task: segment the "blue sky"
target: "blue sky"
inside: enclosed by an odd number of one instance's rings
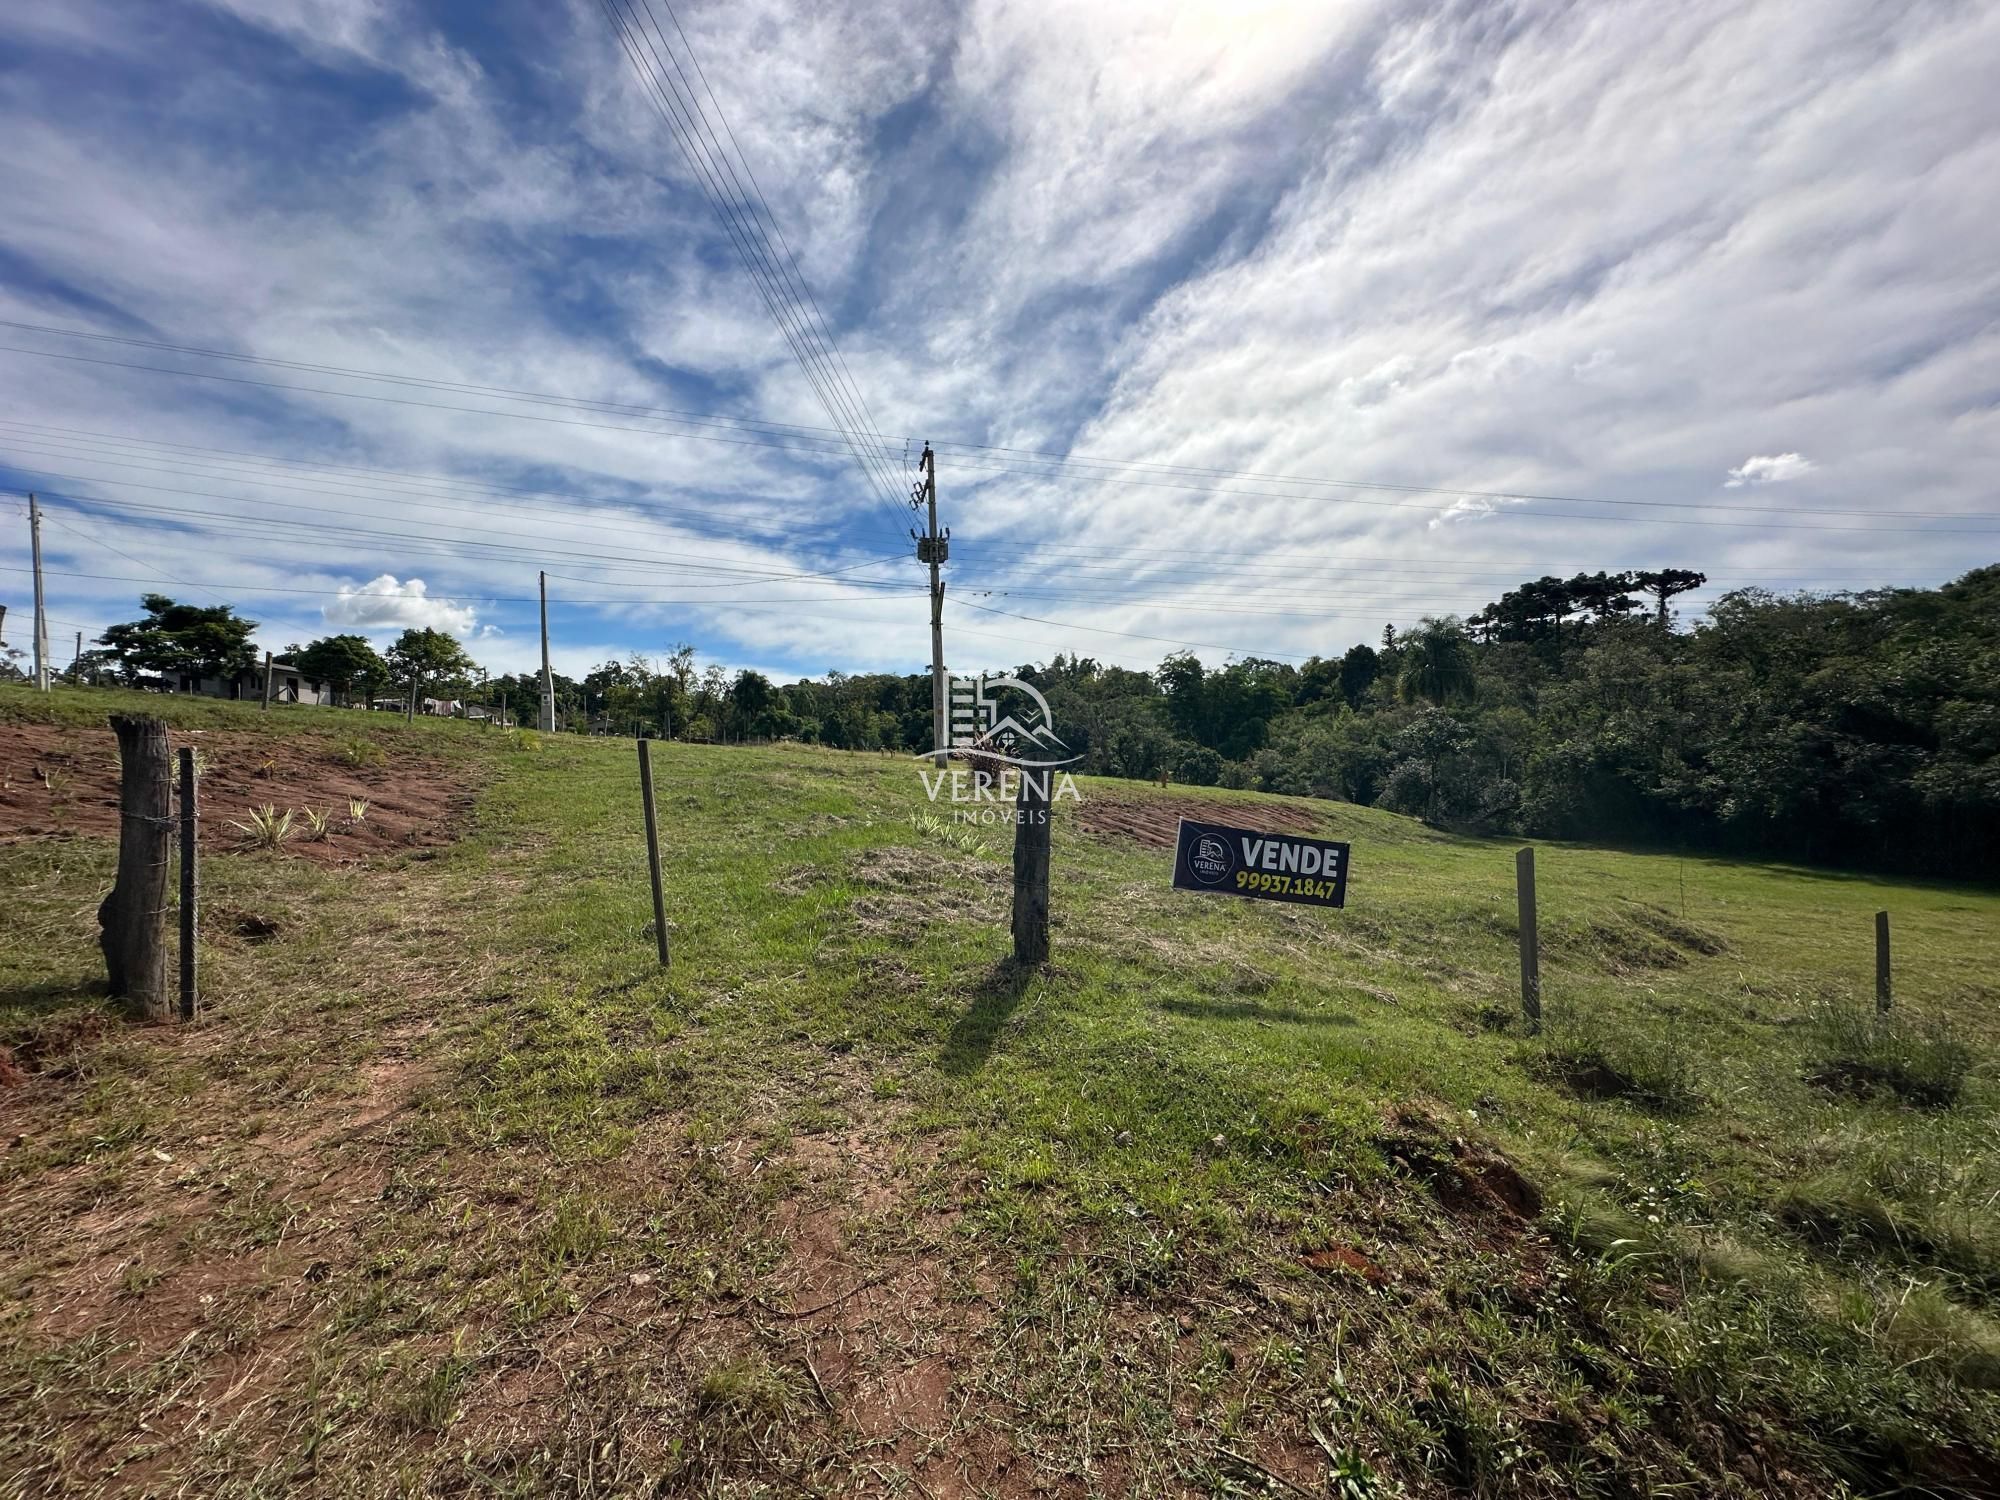
[[[704,658],[788,676],[925,665],[928,613],[900,499],[908,453],[933,439],[952,532],[947,657],[964,670],[1075,652],[1145,666],[1184,642],[1206,657],[1331,653],[1427,614],[1472,611],[1517,578],[1598,568],[1696,566],[1720,589],[1930,584],[2000,558],[2000,235],[1989,206],[2000,171],[2000,11],[1972,4],[963,4],[683,3],[670,51],[701,68],[884,441],[872,484],[845,449],[595,0],[407,4],[402,0],[21,0],[0,14],[0,321],[0,423],[0,488],[49,496],[44,539],[56,655],[134,609],[142,590],[238,604],[271,647],[351,628],[385,641],[411,622],[455,630],[494,671],[534,664],[536,571],[548,570],[561,668],[693,642]],[[26,507],[0,496],[0,588],[10,644],[27,643]],[[1031,463],[1013,449],[1180,468]],[[256,357],[231,361],[77,333]],[[1395,485],[1566,498],[1500,500]]]

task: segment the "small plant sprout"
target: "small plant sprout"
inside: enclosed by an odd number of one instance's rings
[[[250,812],[246,821],[231,820],[230,826],[240,832],[248,842],[259,847],[274,850],[281,848],[292,837],[294,814],[289,808],[281,813],[273,806],[267,804]]]
[[[314,841],[325,841],[330,837],[332,826],[332,814],[330,809],[320,809],[306,808],[303,812],[310,838]]]
[[[253,774],[260,779],[270,779],[275,776],[277,765],[276,758],[265,758],[254,770]]]
[[[365,820],[370,804],[369,799],[363,798],[350,798],[347,805],[348,809],[348,819],[351,824],[358,824]]]

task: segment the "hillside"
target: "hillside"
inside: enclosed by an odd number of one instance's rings
[[[1006,961],[1008,831],[936,829],[909,759],[812,747],[655,746],[675,965],[656,968],[633,746],[326,710],[164,705],[211,760],[205,1016],[189,1029],[138,1028],[96,993],[95,906],[109,882],[103,714],[136,696],[0,692],[0,1038],[13,1063],[0,1097],[0,1469],[28,1492],[980,1495],[2000,1495],[2000,893],[1984,888],[1538,843],[1546,1029],[1529,1036],[1516,1017],[1513,848],[1346,803],[1085,777],[1054,828],[1054,962],[1021,974]],[[1352,841],[1348,908],[1337,913],[1174,893],[1158,835],[1184,812]],[[403,821],[254,852],[228,829],[259,802],[304,808],[360,796]],[[1872,916],[1894,919],[1897,1010],[1873,1020]]]

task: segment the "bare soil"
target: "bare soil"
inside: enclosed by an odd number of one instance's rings
[[[202,754],[201,841],[203,848],[243,847],[248,841],[231,823],[248,821],[251,810],[267,806],[296,813],[284,855],[334,865],[450,842],[469,814],[474,791],[469,766],[384,748],[381,764],[349,765],[338,742],[317,735],[277,736],[243,732],[175,730],[173,746],[192,745]],[[115,837],[118,824],[119,755],[110,728],[85,730],[38,724],[0,724],[0,843],[58,836]],[[312,837],[303,812],[308,808],[330,814],[333,829],[324,841]],[[369,804],[361,820],[350,819],[349,803],[358,798]]]
[[[1147,847],[1172,848],[1176,843],[1179,820],[1229,823],[1246,817],[1246,810],[1234,804],[1192,795],[1135,798],[1095,790],[1075,809],[1078,822],[1086,832],[1125,838]],[[1258,805],[1253,818],[1260,828],[1313,837],[1323,836],[1324,830],[1316,815],[1304,809],[1274,803]]]

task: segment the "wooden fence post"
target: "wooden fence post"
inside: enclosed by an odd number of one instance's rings
[[[1877,911],[1875,918],[1875,970],[1876,1000],[1878,1011],[1886,1014],[1892,1007],[1890,922],[1888,911]]]
[[[196,1015],[198,999],[197,976],[198,914],[198,788],[194,749],[184,746],[179,752],[180,882],[179,1014],[182,1021],[192,1021]]]
[[[151,716],[113,715],[110,721],[117,736],[121,762],[119,855],[114,886],[99,908],[100,940],[112,992],[137,1002],[147,1020],[162,1021],[170,1018],[163,937],[172,814],[172,773],[167,728],[162,720]]]
[[[406,723],[413,723],[415,718],[419,682],[417,677],[413,674],[410,683],[406,704]]]
[[[653,781],[650,763],[650,742],[640,737],[637,741],[654,913],[654,925],[660,966],[667,967],[670,963],[669,941],[664,902],[662,868],[659,847]]]
[[[1049,958],[1050,783],[1053,773],[1044,769],[1038,784],[1033,770],[1023,768],[1015,805],[1016,819],[1013,865],[1012,933],[1014,958],[1018,966],[1036,966]]]
[[[271,704],[273,681],[273,654],[269,651],[265,651],[261,709],[267,712]]]
[[[1532,1030],[1539,1030],[1542,1014],[1534,857],[1532,847],[1518,850],[1516,864],[1521,1000],[1523,1015]]]

